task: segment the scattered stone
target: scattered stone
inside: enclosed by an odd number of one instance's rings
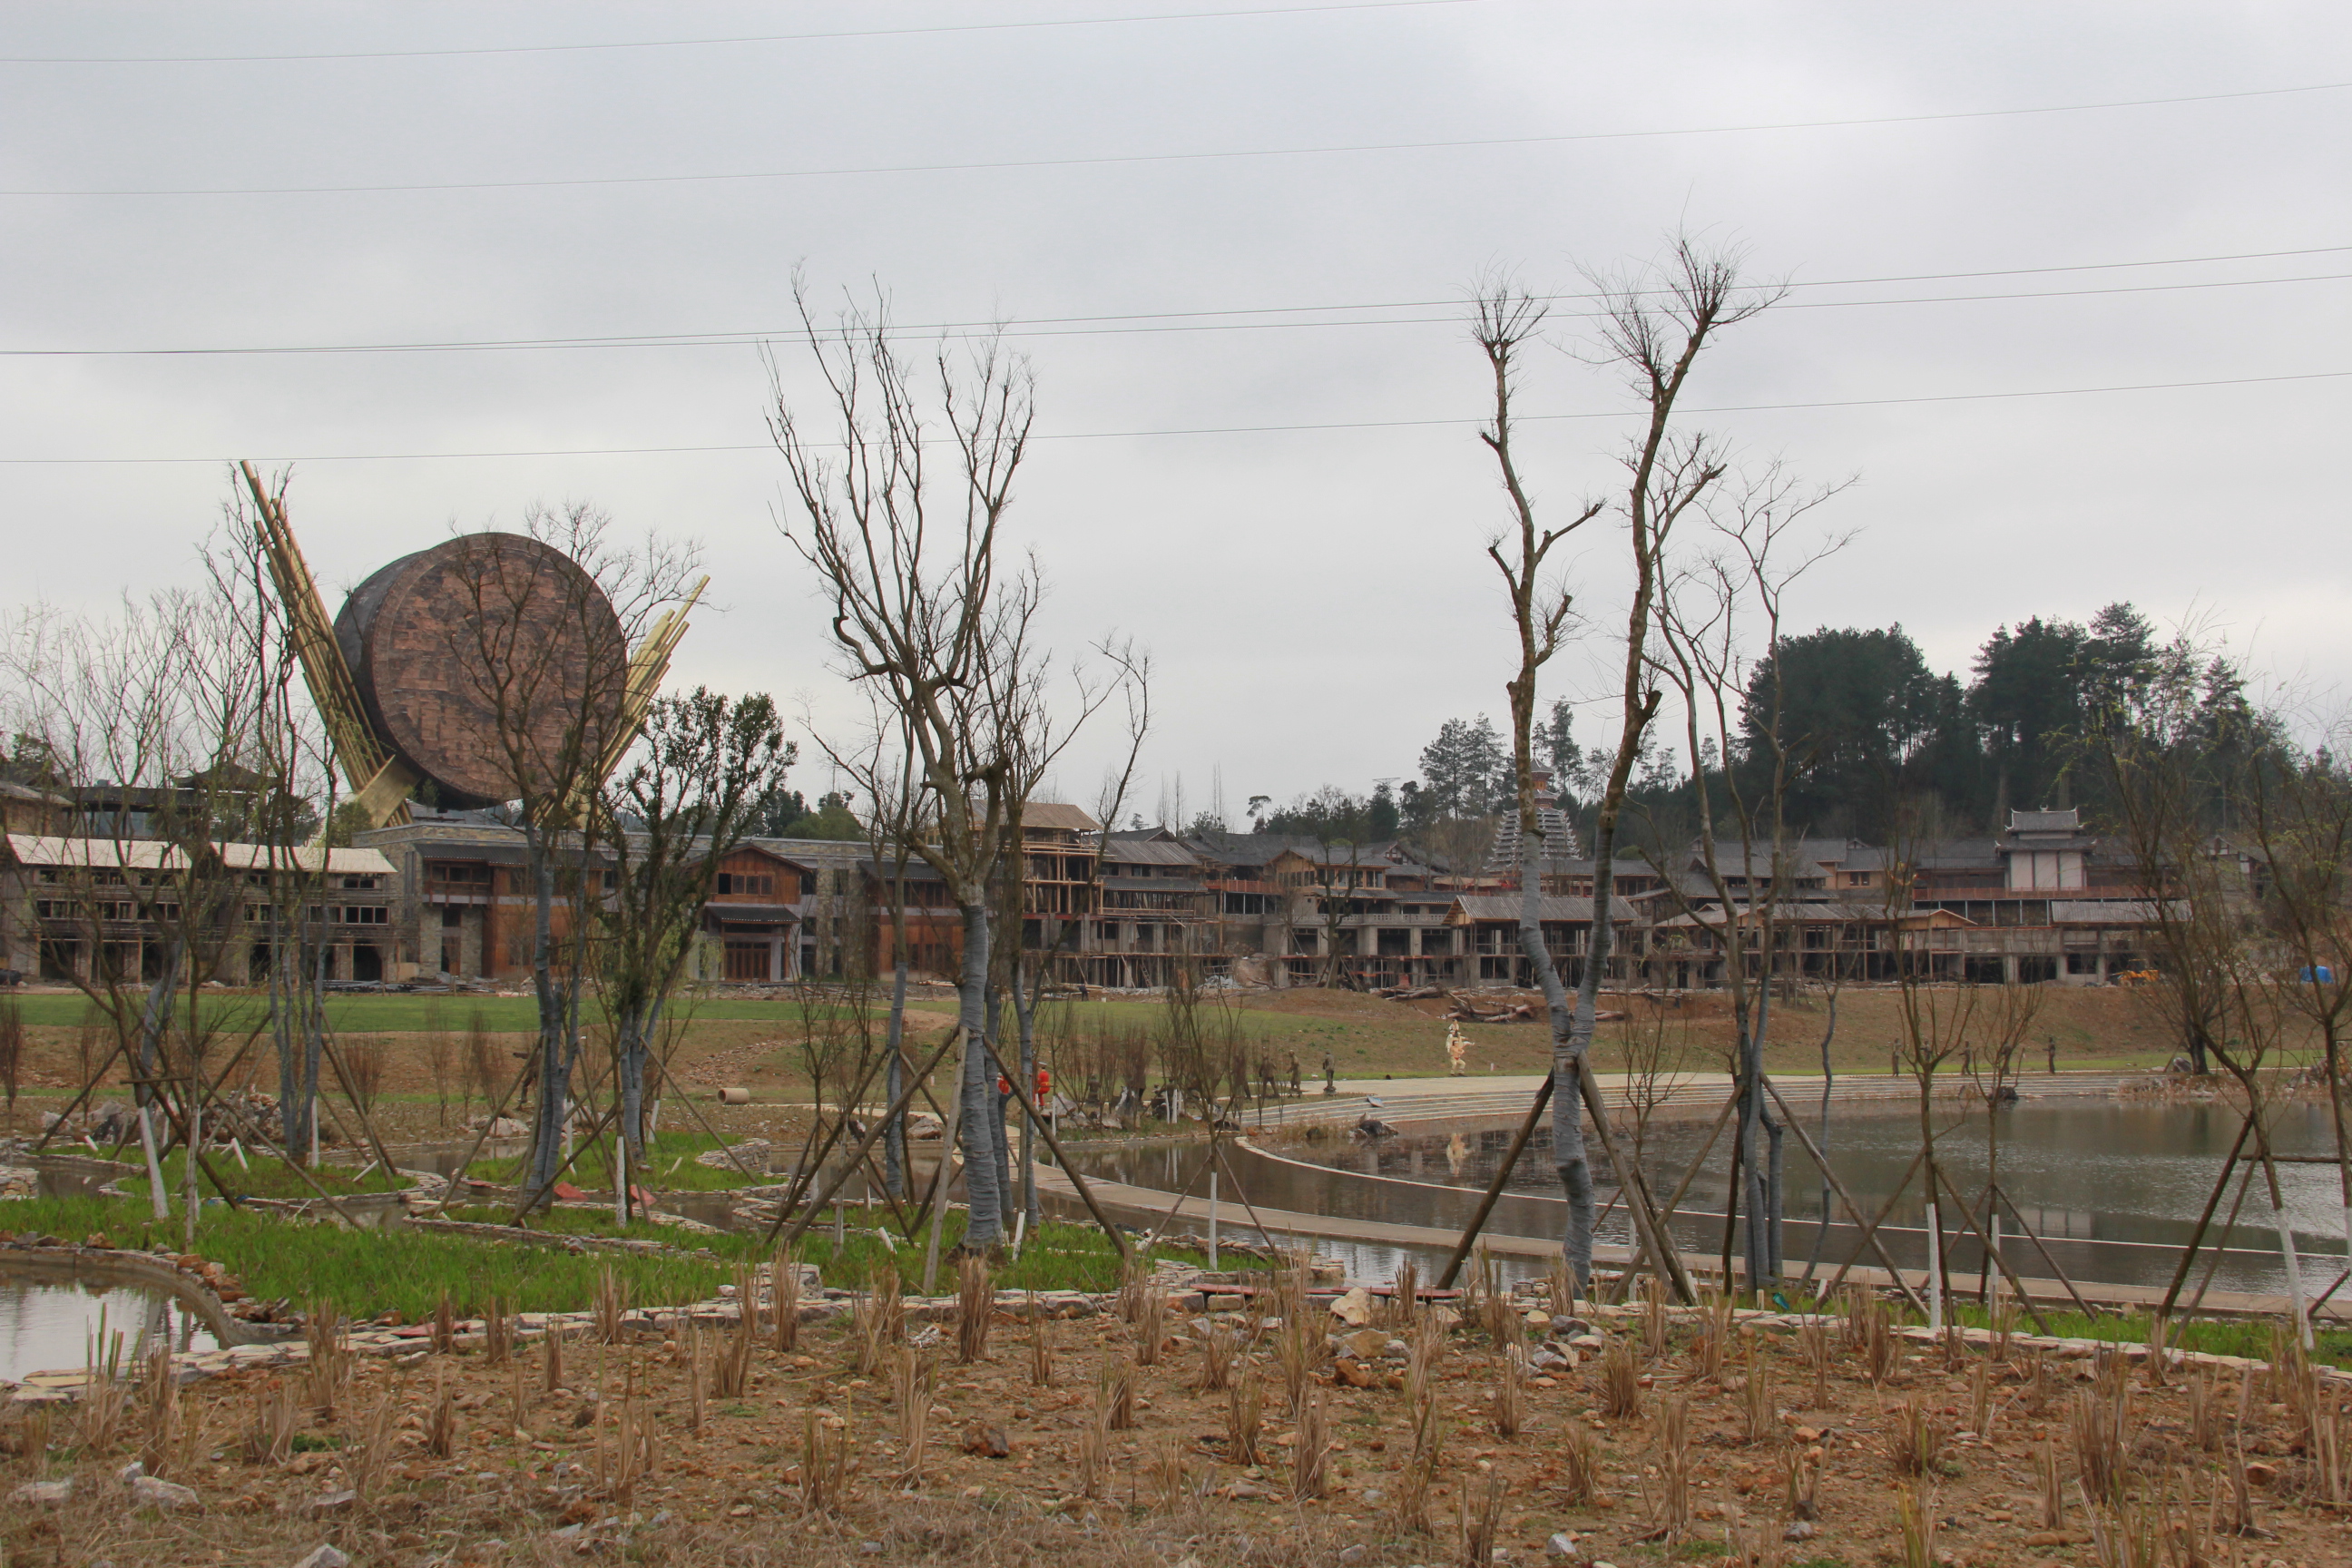
[[[131,1480],[131,1499],[135,1507],[153,1507],[164,1511],[198,1506],[198,1494],[191,1488],[142,1473]]]
[[[1568,1531],[1554,1532],[1549,1539],[1547,1547],[1551,1555],[1565,1560],[1572,1560],[1577,1556],[1576,1538]]]
[[[994,1459],[1008,1458],[1013,1452],[1009,1436],[1003,1428],[976,1422],[968,1429],[963,1447],[965,1453]]]
[[[354,1489],[344,1489],[313,1497],[303,1505],[304,1511],[315,1514],[334,1512],[348,1509],[356,1504],[357,1493]]]
[[[1344,1565],[1350,1565],[1364,1561],[1370,1554],[1370,1548],[1360,1542],[1343,1548],[1338,1554],[1338,1562]]]
[[[1369,1389],[1377,1385],[1379,1380],[1370,1370],[1351,1357],[1341,1356],[1334,1363],[1335,1379],[1348,1386],[1360,1389]]]
[[[1391,1342],[1384,1333],[1368,1329],[1341,1336],[1341,1342],[1357,1359],[1372,1361],[1385,1353]]]
[[[2276,1466],[2262,1461],[2250,1461],[2244,1467],[2245,1479],[2250,1486],[2269,1487],[2276,1480],[2278,1473]]]
[[[143,1464],[141,1460],[133,1459],[115,1472],[115,1479],[119,1484],[128,1485],[145,1474]]]
[[[1815,1522],[1808,1520],[1793,1520],[1784,1528],[1783,1536],[1784,1541],[1800,1542],[1811,1539],[1817,1532],[1818,1527]]]
[[[74,1483],[69,1479],[59,1480],[29,1482],[20,1485],[8,1494],[8,1501],[14,1505],[60,1507],[70,1500]]]
[[[1373,1314],[1373,1306],[1370,1291],[1361,1286],[1349,1289],[1332,1302],[1329,1310],[1332,1316],[1351,1327],[1361,1327],[1369,1323]]]
[[[295,1568],[348,1568],[352,1561],[348,1555],[331,1544],[321,1543],[295,1564]]]

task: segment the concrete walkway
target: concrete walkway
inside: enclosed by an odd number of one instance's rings
[[[1369,1114],[1389,1122],[1523,1116],[1545,1080],[1540,1075],[1466,1075],[1461,1078],[1342,1079],[1329,1096],[1312,1084],[1303,1097],[1278,1101],[1265,1110],[1265,1125],[1356,1120]],[[2118,1087],[2151,1077],[2145,1072],[2070,1071],[2028,1075],[2014,1083],[2021,1100],[2114,1093]],[[1731,1091],[1732,1079],[1726,1073],[1675,1074],[1658,1103],[1667,1108],[1719,1107]],[[1916,1084],[1909,1077],[1841,1073],[1832,1083],[1832,1102],[1913,1099]],[[1794,1109],[1820,1104],[1821,1077],[1774,1074],[1770,1079]],[[1621,1101],[1632,1079],[1628,1074],[1594,1074],[1605,1100]],[[1938,1097],[1963,1094],[1973,1086],[1955,1073],[1937,1079]],[[1243,1114],[1245,1124],[1255,1127],[1260,1115],[1255,1107]]]
[[[1543,1079],[1528,1075],[1402,1079],[1341,1079],[1333,1096],[1317,1092],[1266,1109],[1266,1125],[1355,1121],[1369,1114],[1392,1123],[1515,1118],[1525,1113]],[[1219,1226],[1230,1232],[1272,1231],[1277,1239],[1319,1239],[1451,1253],[1460,1233],[1448,1228],[1256,1207],[1255,1222],[1248,1208],[1228,1197],[1216,1205]],[[1171,1217],[1195,1231],[1205,1230],[1211,1210],[1204,1194],[1177,1200],[1171,1192],[1092,1178],[1087,1184],[1104,1209],[1155,1226]],[[2018,1085],[2022,1099],[2111,1094],[2124,1083],[2146,1079],[2145,1073],[2069,1072],[2029,1077]],[[2276,1316],[2291,1310],[2284,1295],[2208,1290],[2200,1310],[2216,1315]],[[1916,1091],[1913,1079],[1880,1075],[1841,1075],[1834,1083],[1833,1100],[1908,1099]],[[2076,1292],[2100,1309],[2144,1310],[2161,1303],[2162,1288],[2076,1281]],[[1732,1086],[1727,1074],[1680,1075],[1664,1104],[1718,1108]],[[1549,1237],[1488,1231],[1484,1243],[1496,1257],[1545,1262],[1559,1256],[1559,1243]],[[2073,1300],[2062,1281],[2021,1275],[2032,1300],[2047,1308],[2072,1309]],[[1822,1079],[1775,1076],[1774,1080],[1793,1107],[1819,1104]],[[1057,1167],[1038,1167],[1039,1192],[1077,1204],[1068,1176]],[[2352,1324],[2352,1285],[2347,1285],[2319,1314],[2326,1321]],[[1595,1247],[1595,1262],[1622,1268],[1633,1261],[1629,1247],[1601,1244]],[[1856,1266],[1845,1277],[1859,1284],[1885,1286],[1894,1282],[1886,1269]],[[1978,1276],[1955,1272],[1949,1277],[1956,1293],[1972,1297],[1981,1289]],[[1714,1258],[1685,1251],[1685,1265],[1696,1274],[1712,1276]],[[1625,1075],[1596,1075],[1604,1095],[1622,1094]],[[1924,1293],[1928,1275],[1925,1270],[1904,1270],[1905,1280]],[[2335,1277],[2323,1264],[2309,1289],[2324,1290]],[[1948,1089],[1959,1093],[1966,1081],[1954,1079]]]
[[[1228,1198],[1216,1204],[1217,1224],[1226,1234],[1272,1232],[1271,1239],[1285,1245],[1302,1239],[1321,1239],[1379,1246],[1423,1248],[1446,1256],[1455,1247],[1460,1233],[1452,1229],[1299,1213],[1258,1205],[1254,1211]],[[1206,1197],[1193,1194],[1177,1202],[1170,1192],[1089,1178],[1088,1189],[1107,1212],[1139,1219],[1148,1229],[1173,1217],[1196,1233],[1204,1231],[1211,1214]],[[2166,1292],[2160,1288],[2077,1281],[2076,1289],[2086,1301],[2101,1309],[2128,1311],[2158,1306]],[[2284,1316],[2291,1310],[2284,1296],[2209,1290],[2200,1311],[2212,1316]],[[1553,1239],[1489,1231],[1482,1240],[1494,1257],[1547,1263],[1559,1255],[1559,1243]],[[2073,1300],[2060,1281],[2020,1275],[2034,1302],[2051,1310],[2072,1310]],[[1036,1176],[1040,1194],[1078,1206],[1075,1188],[1063,1170],[1041,1164]],[[1596,1264],[1620,1268],[1632,1264],[1632,1249],[1601,1243],[1593,1248]],[[1847,1271],[1846,1279],[1864,1286],[1890,1286],[1894,1277],[1883,1268],[1856,1266]],[[2342,1290],[2316,1317],[2333,1324],[2352,1324],[2352,1305]],[[1982,1288],[1979,1276],[1956,1271],[1949,1276],[1956,1295],[1972,1300]],[[1685,1250],[1685,1264],[1696,1277],[1713,1278],[1715,1259]],[[1924,1296],[1929,1278],[1926,1270],[1904,1270],[1904,1279]],[[2332,1275],[2313,1286],[2324,1289]]]

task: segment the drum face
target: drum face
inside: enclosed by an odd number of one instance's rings
[[[593,772],[619,721],[628,657],[624,634],[609,600],[578,563],[538,541],[508,533],[461,536],[385,565],[354,590],[336,619],[336,634],[375,733],[410,766],[434,784],[441,805],[471,808],[539,795]]]

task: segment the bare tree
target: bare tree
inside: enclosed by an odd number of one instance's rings
[[[446,576],[462,612],[447,628],[447,667],[475,710],[487,718],[513,822],[523,835],[533,900],[530,962],[541,1022],[534,1069],[537,1095],[528,1186],[530,1204],[543,1200],[558,1176],[572,1116],[572,1077],[581,1054],[583,993],[593,966],[590,950],[605,895],[611,824],[593,807],[595,795],[634,736],[632,704],[646,671],[631,658],[666,609],[688,602],[698,547],[650,535],[639,547],[616,542],[610,515],[584,502],[556,508],[533,504],[524,514],[525,541],[493,532],[459,535]]]
[[[2347,1140],[2345,1045],[2352,1005],[2352,899],[2347,899],[2347,868],[2352,868],[2352,774],[2342,761],[2344,732],[2331,725],[2330,743],[2305,754],[2284,745],[2265,746],[2251,759],[2245,807],[2238,816],[2263,873],[2262,921],[2281,962],[2264,972],[2281,1004],[2316,1036],[2335,1139],[2342,1228],[2347,1258],[2352,1258],[2352,1140]]]
[[[117,1059],[128,1063],[158,1218],[166,1213],[157,1118],[191,1151],[190,1175],[201,1163],[201,1112],[216,1085],[205,1060],[218,1039],[212,982],[246,977],[230,967],[246,955],[245,898],[251,872],[241,847],[265,835],[278,843],[314,826],[306,805],[257,763],[266,720],[262,669],[271,650],[258,644],[249,581],[224,572],[199,589],[163,591],[109,619],[78,618],[37,608],[10,626],[5,646],[14,730],[46,757],[60,783],[79,786],[72,836],[58,840],[23,870],[34,896],[5,916],[28,921],[27,942],[83,994],[115,1037],[77,1099],[87,1100]]]
[[[1051,655],[1032,641],[1042,574],[1034,562],[1008,585],[996,633],[988,642],[980,681],[992,752],[1003,760],[1005,809],[998,863],[999,931],[997,971],[1013,1013],[1018,1064],[1003,1062],[1003,1043],[992,1026],[988,1041],[1021,1100],[1033,1100],[1037,1073],[1035,1008],[1053,959],[1076,945],[1087,910],[1032,908],[1024,815],[1036,792],[1085,726],[1116,692],[1124,694],[1129,721],[1125,761],[1113,773],[1102,823],[1115,822],[1135,773],[1148,725],[1149,658],[1129,643],[1107,639],[1096,648],[1100,668],[1076,662],[1066,671],[1060,702],[1053,700]],[[1034,1179],[1035,1115],[1024,1114],[1018,1203],[1026,1235],[1034,1235],[1039,1220]],[[1009,1176],[1010,1148],[1001,1112],[991,1119],[1007,1210],[1016,1198]],[[1078,905],[1089,904],[1100,883],[1099,846],[1072,891]],[[1033,920],[1039,941],[1028,940]]]
[[[992,1108],[985,1045],[992,932],[989,904],[1009,807],[1006,763],[977,718],[977,689],[991,641],[1001,630],[996,554],[1000,528],[1026,447],[1034,411],[1034,376],[1025,362],[989,338],[959,361],[942,348],[935,361],[940,399],[953,447],[951,477],[934,484],[927,468],[939,445],[928,432],[911,367],[894,346],[885,302],[845,310],[832,329],[819,328],[798,275],[793,285],[806,342],[826,390],[831,437],[813,438],[786,393],[781,370],[770,361],[774,396],[772,433],[791,474],[800,522],[784,528],[788,541],[820,574],[849,679],[876,685],[905,723],[922,786],[935,805],[922,854],[961,910],[963,940],[959,1014],[964,1040],[958,1103],[970,1215],[967,1246],[990,1247],[1002,1237],[1002,1208],[988,1122]]]
[[[1680,699],[1697,825],[1696,856],[1706,898],[1719,915],[1725,984],[1733,1005],[1732,1077],[1739,1110],[1733,1149],[1739,1173],[1727,1208],[1725,1256],[1738,1213],[1746,1210],[1744,1263],[1751,1291],[1781,1273],[1783,1131],[1767,1105],[1763,1065],[1776,979],[1787,933],[1792,863],[1786,801],[1805,770],[1807,747],[1782,735],[1781,611],[1789,586],[1845,542],[1836,536],[1790,555],[1789,532],[1840,488],[1803,489],[1777,464],[1734,490],[1710,494],[1699,503],[1707,527],[1696,559],[1666,574],[1660,588],[1654,671]],[[1661,863],[1652,850],[1670,898],[1684,913],[1703,921],[1702,900],[1692,898],[1675,864]]]
[[[1584,501],[1559,526],[1542,526],[1513,450],[1512,397],[1524,351],[1543,328],[1542,303],[1505,279],[1484,286],[1476,299],[1472,330],[1493,376],[1493,420],[1480,437],[1496,461],[1510,510],[1510,527],[1486,547],[1509,592],[1518,640],[1518,668],[1508,685],[1521,847],[1521,945],[1548,1000],[1553,1037],[1553,1155],[1569,1205],[1563,1248],[1580,1288],[1591,1277],[1593,1188],[1582,1127],[1590,1085],[1582,1068],[1592,1040],[1598,994],[1612,956],[1613,858],[1629,779],[1661,699],[1651,670],[1648,647],[1667,541],[1683,514],[1708,493],[1726,471],[1719,447],[1709,437],[1680,433],[1674,422],[1675,407],[1699,355],[1717,332],[1763,310],[1776,295],[1739,283],[1738,259],[1683,236],[1658,264],[1621,278],[1596,280],[1603,299],[1600,359],[1627,374],[1648,417],[1623,458],[1627,482],[1621,503],[1634,581],[1627,612],[1619,742],[1596,808],[1591,935],[1573,1003],[1542,939],[1539,917],[1544,838],[1538,805],[1534,742],[1538,681],[1570,628],[1573,597],[1547,570],[1551,551],[1609,509],[1605,500]],[[1638,1176],[1618,1169],[1644,1247],[1663,1269],[1676,1272]],[[1604,1119],[1594,1125],[1613,1158]]]

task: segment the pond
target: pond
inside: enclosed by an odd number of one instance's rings
[[[126,1366],[159,1344],[176,1352],[215,1349],[218,1342],[201,1319],[167,1292],[138,1286],[100,1281],[25,1277],[0,1272],[0,1378],[17,1380],[33,1372],[79,1369],[85,1365],[93,1347],[120,1335],[121,1359]]]
[[[2160,1287],[2168,1283],[2240,1126],[2225,1105],[2130,1103],[2088,1099],[2031,1100],[1993,1116],[2000,1184],[2063,1269],[2078,1279]],[[1516,1125],[1486,1121],[1418,1123],[1370,1145],[1334,1135],[1319,1142],[1286,1142],[1265,1153],[1234,1151],[1234,1173],[1255,1202],[1285,1210],[1447,1227],[1464,1225],[1507,1149]],[[1828,1158],[1856,1200],[1874,1212],[1903,1180],[1919,1142],[1916,1112],[1870,1101],[1832,1110]],[[1824,1190],[1817,1168],[1792,1135],[1785,1141],[1785,1248],[1789,1272],[1799,1273],[1818,1246],[1829,1269],[1853,1252],[1861,1234]],[[2283,1164],[2278,1168],[2309,1291],[2326,1288],[2345,1266],[2337,1184],[2332,1165]],[[2283,1290],[2284,1272],[2259,1178],[2221,1256],[2211,1288],[2222,1290]],[[1555,1237],[1561,1212],[1547,1125],[1529,1144],[1490,1224],[1499,1232]],[[1692,1183],[1674,1222],[1679,1244],[1699,1254],[1718,1253],[1731,1168],[1727,1129]],[[1203,1155],[1196,1145],[1091,1152],[1079,1168],[1133,1184],[1175,1190],[1189,1182]],[[1980,1195],[1988,1165],[1988,1117],[1939,1111],[1937,1156],[1963,1194]],[[1642,1160],[1653,1190],[1670,1194],[1707,1138],[1706,1120],[1654,1123]],[[1927,1250],[1920,1186],[1914,1179],[1880,1233],[1905,1267],[1925,1267]],[[2325,1106],[2286,1106],[2277,1115],[2274,1144],[2281,1153],[2331,1153],[2334,1146]],[[2049,1277],[2049,1268],[2005,1215],[2003,1254],[2021,1275]],[[1631,1237],[1622,1205],[1605,1209],[1600,1239],[1624,1245]],[[1954,1246],[1952,1267],[1973,1271],[1982,1253],[1972,1238]],[[1792,1096],[1808,1132],[1821,1139],[1819,1117]]]

